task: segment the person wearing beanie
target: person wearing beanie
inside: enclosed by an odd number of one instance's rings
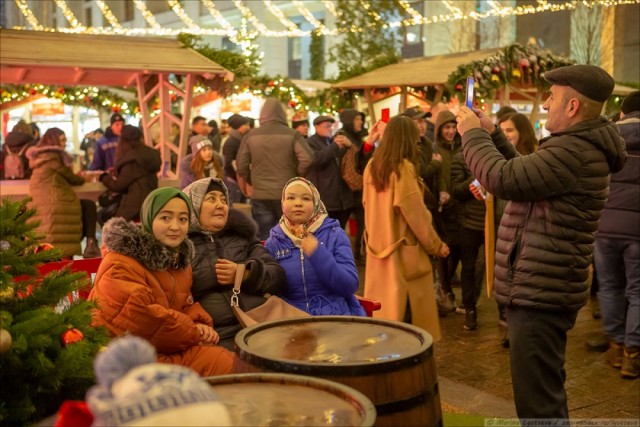
[[[178,366],[156,363],[157,354],[154,348],[147,340],[134,336],[126,336],[112,341],[94,360],[94,369],[97,382],[86,394],[86,402],[93,419],[93,426],[228,426],[232,424],[228,409],[220,400],[210,385],[189,368]],[[72,423],[58,425],[81,425]]]
[[[296,113],[292,118],[292,125],[291,127],[301,134],[304,138],[308,138],[309,128],[309,118],[305,110]]]
[[[115,162],[117,142],[120,137],[125,121],[123,116],[119,113],[113,113],[110,118],[110,125],[106,130],[105,134],[98,140],[95,147],[94,156],[90,169],[91,170],[98,170],[107,171],[113,167]]]
[[[484,113],[461,107],[456,118],[465,160],[471,172],[488,192],[508,201],[497,234],[495,261],[494,295],[498,303],[505,304],[509,335],[512,382],[517,416],[522,419],[546,418],[567,419],[569,414],[564,384],[566,376],[564,365],[568,331],[573,328],[579,311],[589,299],[588,280],[596,230],[609,193],[610,174],[621,170],[627,160],[627,152],[616,125],[601,115],[602,108],[614,89],[614,80],[604,69],[592,65],[573,65],[554,69],[545,73],[544,78],[551,84],[549,96],[542,107],[548,112],[545,126],[551,135],[542,139],[536,152],[522,156]]]
[[[605,332],[609,340],[609,348],[605,356],[606,363],[619,370],[622,378],[637,378],[640,374],[640,271],[638,271],[638,255],[640,251],[640,162],[640,91],[634,91],[624,99],[621,108],[621,119],[617,124],[629,155],[627,162],[622,170],[611,175],[609,194],[596,235],[594,260],[599,288],[598,296]]]
[[[194,182],[183,190],[193,204],[189,233],[189,238],[195,246],[195,256],[191,263],[193,270],[193,283],[192,292],[195,300],[216,320],[214,328],[220,337],[219,345],[234,350],[235,336],[242,328],[234,315],[229,302],[233,293],[233,287],[237,265],[242,263],[247,267],[242,283],[239,299],[241,307],[246,310],[257,307],[266,301],[262,294],[280,295],[284,292],[286,285],[284,272],[276,260],[272,258],[256,237],[257,229],[255,222],[244,213],[231,207],[228,201],[228,191],[224,181],[218,178],[205,178]]]
[[[120,138],[117,143],[113,173],[107,172],[100,175],[100,180],[105,187],[113,192],[121,194],[117,208],[112,206],[101,210],[98,215],[99,224],[103,224],[112,216],[122,217],[126,220],[138,221],[140,210],[143,202],[149,193],[158,187],[158,176],[162,163],[159,151],[144,144],[142,132],[138,127],[131,125],[125,125],[122,129]]]
[[[189,143],[191,149],[191,153],[181,160],[180,168],[181,188],[184,188],[194,181],[207,177],[218,178],[223,178],[222,159],[220,155],[214,151],[213,145],[208,136],[196,135],[190,138]]]
[[[233,114],[226,120],[230,128],[229,136],[226,140],[223,147],[224,167],[224,172],[230,194],[230,204],[243,202],[248,194],[242,193],[238,184],[236,158],[243,138],[250,130],[250,122],[249,118],[237,114]]]
[[[192,278],[191,263],[194,257],[194,245],[187,237],[192,209],[191,202],[183,192],[171,187],[162,187],[151,192],[144,201],[140,211],[140,225],[127,221],[123,218],[114,218],[108,221],[103,228],[103,259],[89,298],[98,304],[92,315],[92,324],[105,327],[115,337],[130,334],[146,339],[153,345],[158,354],[157,362],[186,366],[203,376],[226,374],[232,371],[233,354],[217,345],[219,337],[213,328],[214,321],[194,299],[191,292]]]
[[[280,200],[282,189],[287,181],[296,176],[304,176],[308,170],[313,160],[313,152],[304,138],[296,131],[288,126],[285,113],[281,102],[275,98],[267,98],[260,114],[260,127],[252,130],[243,140],[237,156],[237,173],[249,184],[253,186],[252,203],[252,215],[258,224],[260,240],[265,240],[269,235],[271,228],[278,223],[282,213]]]

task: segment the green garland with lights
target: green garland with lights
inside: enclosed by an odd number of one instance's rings
[[[502,49],[487,58],[460,65],[448,78],[447,84],[450,90],[460,101],[464,101],[466,78],[470,76],[474,77],[475,97],[489,100],[494,99],[498,90],[503,87],[509,86],[519,88],[527,88],[534,87],[541,91],[547,90],[549,86],[542,76],[544,72],[560,67],[575,64],[574,60],[553,54],[549,51],[534,45],[523,46],[518,44],[513,44]]]
[[[23,85],[4,85],[0,86],[0,97],[2,104],[13,102],[19,102],[25,99],[33,96],[40,95],[50,98],[57,99],[67,105],[78,106],[104,111],[109,113],[118,112],[129,115],[137,113],[139,108],[137,100],[126,100],[121,96],[109,90],[95,87],[83,87],[79,86],[75,87],[34,84],[25,84]],[[135,98],[135,93],[131,93]]]

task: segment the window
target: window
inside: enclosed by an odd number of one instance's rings
[[[402,55],[404,58],[419,57],[424,55],[423,25],[414,25],[412,26],[407,26],[403,27],[403,36]],[[415,2],[409,4],[410,7],[422,14],[424,11],[423,2]],[[412,17],[409,13],[405,13],[404,19],[411,19]]]

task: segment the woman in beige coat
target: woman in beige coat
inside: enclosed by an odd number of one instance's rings
[[[365,210],[365,219],[367,255],[364,296],[382,302],[382,309],[374,313],[374,317],[400,321],[408,321],[430,333],[435,341],[441,339],[434,287],[433,271],[428,255],[447,256],[450,250],[441,240],[432,226],[432,218],[423,201],[423,186],[419,179],[415,166],[419,160],[418,142],[419,136],[417,126],[409,117],[397,116],[391,120],[385,130],[381,143],[364,172],[363,202]]]

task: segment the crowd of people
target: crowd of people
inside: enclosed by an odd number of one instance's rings
[[[159,152],[143,144],[140,128],[125,124],[121,115],[114,114],[104,135],[94,143],[92,169],[105,171],[99,179],[109,190],[120,194],[118,208],[102,220],[103,259],[91,296],[98,304],[94,323],[106,326],[115,336],[130,333],[144,337],[156,347],[161,361],[189,366],[205,376],[230,372],[234,336],[241,328],[230,305],[239,264],[243,265],[241,308],[248,310],[265,303],[265,295],[279,295],[288,303],[312,315],[365,315],[355,293],[361,288],[358,265],[364,265],[364,296],[382,302],[376,317],[416,324],[440,340],[439,318],[455,311],[464,315],[464,330],[478,329],[477,306],[487,268],[495,273],[495,294],[503,333],[501,344],[510,348],[514,395],[519,418],[568,418],[564,364],[567,331],[573,327],[578,311],[588,300],[588,279],[595,240],[595,262],[605,330],[611,341],[605,359],[627,379],[640,376],[639,254],[640,242],[639,91],[626,97],[618,126],[600,115],[613,89],[613,79],[599,67],[577,65],[546,72],[551,94],[545,103],[549,136],[538,141],[527,117],[506,106],[493,118],[464,106],[450,112],[445,104],[435,104],[428,113],[414,106],[385,122],[377,121],[367,131],[364,114],[351,108],[341,112],[338,118],[322,115],[313,120],[311,136],[308,117],[295,117],[290,127],[281,103],[271,97],[265,102],[255,129],[250,118],[235,114],[220,126],[199,116],[193,119],[187,155],[180,164],[182,190],[156,187],[162,161]],[[25,167],[45,237],[70,256],[78,253],[82,236],[87,237],[86,257],[96,255],[96,205],[90,201],[78,200],[70,186],[85,182],[70,170],[63,131],[50,128],[36,144],[21,123],[6,137],[12,151],[27,146]],[[486,227],[495,228],[495,253],[484,252]],[[251,217],[233,207],[235,203],[251,201]],[[351,239],[344,230],[350,218],[356,223]],[[461,294],[458,302],[452,285],[460,281]]]

